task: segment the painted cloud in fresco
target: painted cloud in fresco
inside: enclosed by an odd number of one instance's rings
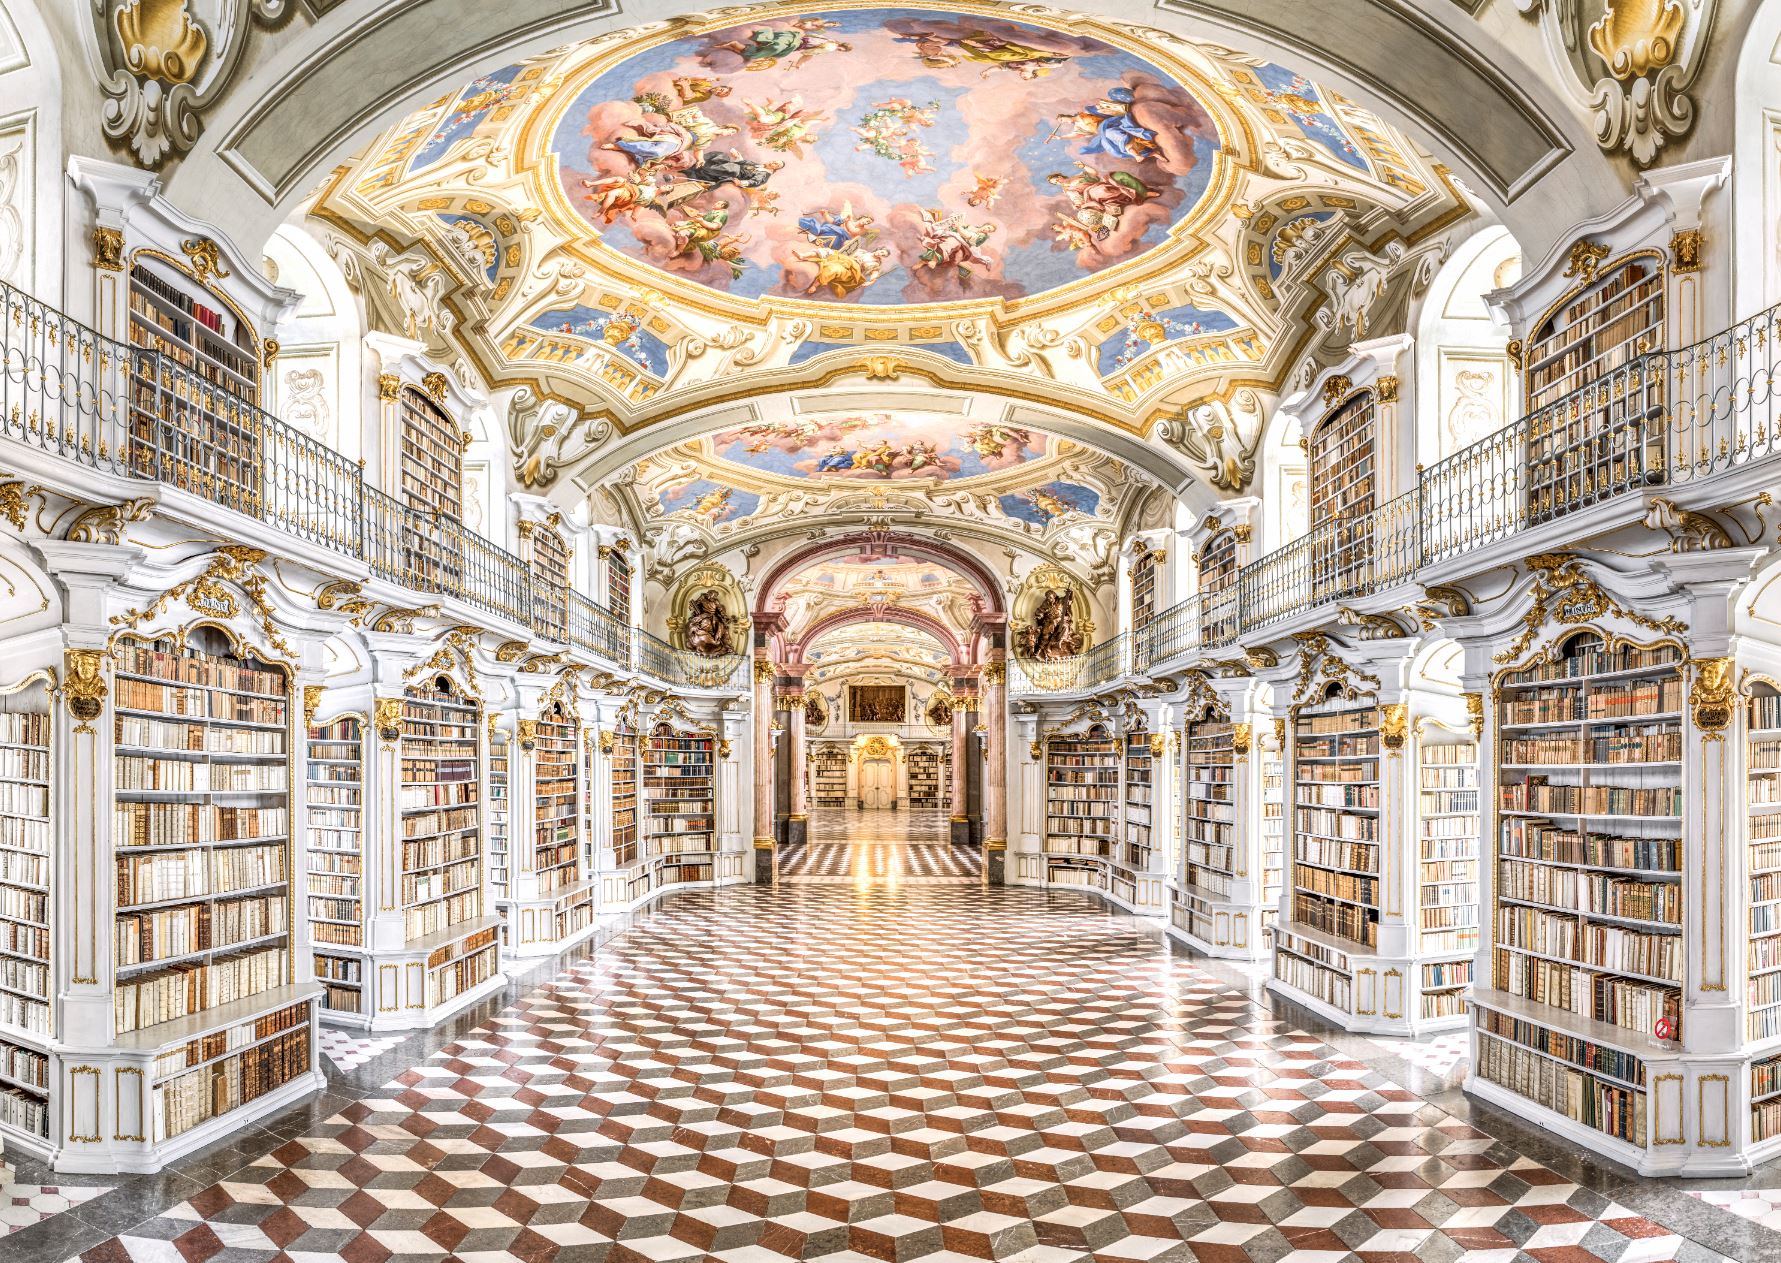
[[[1053,481],[1016,493],[998,496],[1002,510],[1010,517],[1041,527],[1073,513],[1093,515],[1100,504],[1100,495],[1092,489],[1073,482]]]
[[[608,245],[643,261],[732,294],[879,304],[1040,293],[1156,247],[1209,186],[1218,137],[1208,114],[1187,89],[1139,57],[1096,40],[1002,19],[886,7],[771,18],[646,49],[596,78],[568,107],[552,139],[566,193]]]
[[[886,481],[916,478],[946,481],[1007,469],[1047,454],[1050,440],[1022,428],[990,423],[962,427],[955,417],[919,417],[880,413],[811,417],[756,424],[714,435],[710,443],[715,456],[764,472],[799,478]]]
[[[684,514],[698,518],[710,525],[717,525],[749,516],[759,507],[760,498],[757,494],[732,488],[704,478],[697,478],[660,492],[659,503],[664,515]]]

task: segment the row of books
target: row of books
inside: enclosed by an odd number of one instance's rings
[[[270,845],[199,851],[171,851],[140,855],[120,855],[117,859],[117,896],[120,909],[137,904],[150,904],[176,899],[223,896],[235,891],[255,889],[287,880],[284,847]]]
[[[281,895],[223,901],[215,904],[189,905],[118,915],[114,930],[118,966],[123,967],[228,947],[287,931],[287,900]]]
[[[1663,817],[1680,817],[1682,810],[1682,788],[1672,785],[1644,787],[1556,784],[1541,776],[1531,776],[1524,782],[1501,786],[1500,804],[1503,810],[1534,812],[1561,815],[1609,815]]]
[[[10,782],[23,781],[43,782],[48,780],[48,749],[25,749],[9,746],[0,746],[0,778]],[[0,810],[13,810],[1,801]]]
[[[1295,832],[1348,841],[1373,843],[1377,841],[1378,817],[1353,815],[1337,810],[1301,806],[1295,809],[1294,823]]]
[[[1642,838],[1613,836],[1566,828],[1540,821],[1510,819],[1502,822],[1499,852],[1503,857],[1584,865],[1594,868],[1617,868],[1643,871],[1680,872],[1682,845],[1679,838]]]
[[[1291,949],[1290,944],[1297,941],[1276,934],[1274,962],[1274,974],[1279,980],[1340,1010],[1347,1011],[1351,1008],[1352,980],[1347,974],[1338,972],[1326,965],[1306,959]]]
[[[1659,680],[1639,680],[1584,689],[1580,687],[1543,688],[1511,697],[1504,707],[1504,723],[1509,725],[1621,719],[1675,712],[1681,708],[1682,682],[1678,676],[1671,675]]]
[[[444,811],[432,811],[404,816],[402,820],[403,838],[409,840],[430,838],[439,835],[476,829],[479,824],[479,810],[473,804]]]
[[[1378,872],[1378,848],[1372,844],[1339,842],[1328,838],[1300,836],[1294,839],[1293,852],[1295,860],[1324,867],[1338,868],[1373,874]]]
[[[0,850],[0,882],[42,887],[47,886],[49,877],[49,862],[46,854],[20,850]]]
[[[168,716],[224,722],[282,726],[286,714],[284,697],[268,698],[206,688],[121,678],[116,681],[115,704],[121,709],[151,712]]]
[[[1602,974],[1588,974],[1573,966],[1499,948],[1493,953],[1493,986],[1497,989],[1593,1020],[1644,1034],[1653,1034],[1660,1018],[1670,1023],[1671,1038],[1680,1039],[1681,1013],[1680,991],[1664,986]]]
[[[479,849],[478,839],[474,834],[461,832],[446,836],[429,837],[405,841],[402,845],[402,862],[404,871],[413,872],[476,857]]]
[[[49,714],[39,712],[0,712],[0,744],[15,746],[30,746],[47,748],[52,727]]]
[[[227,1114],[310,1071],[312,1059],[310,1030],[307,1024],[220,1061],[157,1085],[154,1090],[156,1136],[159,1141],[172,1138],[211,1118]]]
[[[172,683],[207,686],[278,698],[285,696],[287,679],[284,671],[244,665],[240,660],[182,650],[162,649],[140,644],[126,644],[115,654],[116,670]]]
[[[0,816],[0,847],[46,854],[49,848],[49,821],[45,819],[35,819],[16,816]]]
[[[49,1006],[46,999],[37,999],[9,992],[0,992],[0,1024],[8,1025],[32,1034],[48,1036],[49,1031]]]
[[[1376,809],[1380,802],[1380,788],[1373,782],[1355,783],[1317,783],[1301,778],[1296,791],[1297,802],[1303,805],[1330,807],[1351,807]]]
[[[45,1054],[0,1040],[0,1074],[19,1083],[40,1088],[48,1088],[49,1072],[48,1058]]]
[[[1297,924],[1350,940],[1367,947],[1377,946],[1378,921],[1376,909],[1326,902],[1310,895],[1295,892],[1293,906],[1293,921]]]
[[[46,926],[25,924],[21,919],[10,919],[0,916],[0,951],[44,960],[48,960],[49,946],[49,932]],[[35,899],[46,902],[46,895],[33,895]],[[42,916],[33,919],[40,921],[46,919]]]
[[[0,921],[25,921],[42,925],[48,922],[48,897],[45,893],[28,890],[14,886],[0,885]]]
[[[1579,639],[1567,644],[1567,655],[1543,662],[1505,676],[1504,684],[1510,686],[1620,673],[1678,664],[1680,659],[1676,649],[1665,647],[1645,649],[1629,647],[1608,649],[1599,641],[1586,641]]]
[[[1646,1141],[1645,1095],[1602,1079],[1588,1072],[1562,1065],[1527,1048],[1482,1034],[1478,1040],[1478,1058],[1475,1073],[1563,1116],[1642,1147]]]
[[[1361,877],[1295,864],[1293,871],[1293,879],[1296,890],[1308,893],[1325,895],[1353,902],[1376,906],[1378,897],[1378,883],[1375,878]]]
[[[1682,757],[1681,729],[1676,725],[1652,724],[1617,729],[1583,738],[1575,735],[1514,738],[1504,743],[1503,762],[1509,764],[1602,764],[1674,761]]]
[[[285,807],[244,807],[197,803],[151,802],[118,802],[114,811],[115,842],[119,847],[188,846],[220,842],[250,841],[285,837],[289,829],[289,813]]]
[[[124,755],[114,761],[114,787],[120,791],[143,790],[177,791],[195,793],[266,793],[283,791],[288,783],[286,768],[275,764],[223,762],[218,763]]]
[[[286,948],[279,946],[199,964],[178,965],[162,973],[118,982],[114,994],[114,1014],[118,1034],[141,1030],[280,987],[290,983],[290,957]]]
[[[142,749],[249,755],[283,755],[286,750],[286,735],[282,729],[266,729],[219,727],[203,723],[184,722],[120,714],[117,718],[116,739],[119,746]]]
[[[309,1020],[309,1006],[305,1003],[297,1003],[201,1036],[169,1049],[157,1057],[152,1068],[152,1078],[161,1079],[257,1043],[281,1032],[303,1026]]]
[[[481,915],[482,906],[479,888],[474,888],[466,893],[404,909],[405,935],[408,940],[413,940],[441,932],[454,925],[474,919]]]

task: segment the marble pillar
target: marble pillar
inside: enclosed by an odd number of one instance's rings
[[[1004,661],[998,658],[985,664],[982,675],[982,706],[987,732],[983,775],[984,845],[984,875],[989,884],[1006,884],[1007,823],[1006,811],[1007,743],[1006,670]]]
[[[952,719],[951,745],[950,840],[955,845],[969,844],[970,839],[967,778],[968,765],[969,715],[963,698],[955,698]]]
[[[763,657],[754,660],[753,818],[754,880],[758,883],[772,883],[776,876],[776,852],[773,789],[773,736],[775,671],[771,662]]]
[[[806,781],[807,750],[805,736],[805,708],[802,690],[786,695],[784,700],[788,710],[788,745],[790,781],[790,808],[786,841],[788,845],[800,845],[808,839],[808,793]]]

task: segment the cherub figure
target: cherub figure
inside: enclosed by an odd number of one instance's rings
[[[960,215],[945,213],[937,208],[920,210],[921,225],[919,229],[921,249],[917,266],[935,269],[948,267],[955,268],[961,280],[970,279],[973,267],[987,271],[994,262],[979,249],[996,230],[993,224],[973,225],[966,223]]]
[[[1008,182],[1006,177],[988,177],[972,172],[976,187],[963,198],[967,205],[976,208],[990,208],[1000,199],[1003,190]]]
[[[774,102],[744,101],[743,106],[750,116],[748,127],[750,138],[763,147],[778,152],[789,152],[799,158],[803,157],[803,145],[816,143],[819,138],[813,130],[817,124],[827,120],[821,111],[804,109],[801,95],[794,95],[790,99]]]
[[[626,173],[604,177],[596,180],[583,179],[581,183],[586,192],[583,196],[594,204],[604,223],[609,224],[620,214],[628,215],[654,204],[662,189],[659,177],[660,166],[655,163],[650,163]]]

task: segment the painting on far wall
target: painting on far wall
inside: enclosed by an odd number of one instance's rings
[[[864,685],[848,685],[849,721],[855,723],[881,723],[900,724],[904,722],[907,711],[907,685]]]

